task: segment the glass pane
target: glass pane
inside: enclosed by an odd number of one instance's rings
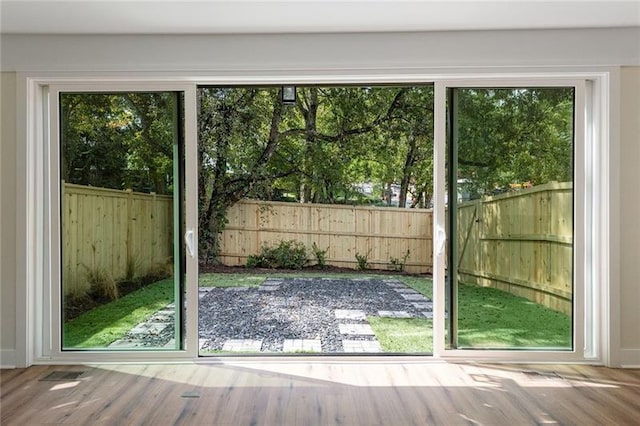
[[[139,349],[180,349],[181,298],[180,287],[180,183],[179,175],[182,134],[182,101],[180,93],[60,93],[61,184],[62,322],[62,349],[104,349],[108,350]]]
[[[452,309],[457,315],[451,329],[452,345],[459,348],[572,349],[573,275],[573,137],[574,88],[472,88],[451,90],[449,94],[450,129],[449,142],[449,221],[455,224],[450,231],[452,245],[449,258],[450,280],[449,293]]]
[[[323,353],[352,352],[431,353],[432,313],[431,306],[432,228],[433,86],[389,87],[374,86],[330,87],[305,86],[288,89],[288,99],[284,102],[281,87],[207,87],[199,89],[199,243],[200,279],[199,334],[202,355],[239,353]]]

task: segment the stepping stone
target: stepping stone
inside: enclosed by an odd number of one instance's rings
[[[249,287],[243,286],[239,287],[229,287],[225,288],[225,291],[248,291]]]
[[[361,353],[365,352],[369,353],[382,352],[382,349],[378,341],[374,340],[373,341],[351,340],[343,340],[342,343],[344,352],[355,353]]]
[[[213,289],[214,288],[202,288],[199,290],[198,297],[200,299],[201,299],[208,295]]]
[[[199,350],[202,350],[205,344],[208,343],[208,339],[199,338],[198,344]]]
[[[176,339],[171,339],[162,347],[168,349],[175,348],[176,345],[175,340]]]
[[[269,291],[269,292],[278,290],[281,287],[278,285],[270,285],[268,286],[261,286],[259,287],[259,291]]]
[[[223,351],[240,352],[260,352],[262,345],[262,340],[240,339],[230,339],[225,342],[222,349]]]
[[[408,312],[404,311],[378,311],[378,315],[381,317],[386,318],[410,318],[412,317]]]
[[[420,293],[413,289],[409,288],[396,288],[393,290],[401,294],[420,294]]]
[[[167,323],[159,323],[151,322],[149,323],[142,323],[131,329],[129,333],[134,334],[151,334],[153,335],[161,333],[168,325]]]
[[[362,336],[369,335],[374,336],[375,334],[370,325],[368,324],[338,324],[340,334],[351,335],[364,335]]]
[[[284,282],[281,280],[267,279],[260,285],[263,286],[278,286]]]
[[[406,300],[413,301],[427,301],[428,299],[424,296],[423,295],[418,293],[414,294],[407,294],[401,293],[400,296]]]
[[[433,308],[433,303],[431,302],[416,302],[411,304],[418,309],[422,309],[431,311]]]
[[[285,339],[283,346],[283,352],[320,352],[322,351],[320,339]]]
[[[358,310],[334,310],[336,319],[362,320],[362,321],[366,320],[366,314],[364,311]]]

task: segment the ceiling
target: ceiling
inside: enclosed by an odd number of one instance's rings
[[[486,30],[631,27],[640,25],[640,0],[614,1],[545,1],[539,0],[465,1],[453,0],[445,1],[415,0],[411,1],[367,0],[338,1],[332,0],[213,0],[207,1],[127,0],[0,0],[0,31],[5,34],[205,34],[308,33],[419,31]]]

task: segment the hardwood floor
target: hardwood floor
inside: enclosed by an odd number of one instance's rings
[[[577,365],[501,365],[450,363],[409,358],[383,359],[334,358],[330,359],[227,359],[217,363],[187,364],[113,364],[62,366],[34,366],[27,369],[1,370],[0,424],[5,425],[32,425],[45,423],[127,425],[399,425],[455,425],[459,424],[510,425],[538,424],[623,425],[640,425],[640,370],[623,370]],[[58,380],[42,380],[54,372],[81,372],[80,377]]]

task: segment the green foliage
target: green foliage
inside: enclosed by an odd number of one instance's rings
[[[319,248],[315,242],[313,242],[312,245],[312,250],[316,260],[317,265],[321,268],[325,268],[326,266],[326,256],[329,249],[329,247],[323,250]]]
[[[385,185],[396,180],[401,183],[401,192],[408,193],[410,182],[415,182],[417,200],[429,199],[431,176],[430,158],[432,150],[432,110],[433,88],[429,86],[404,87],[369,86],[365,87],[298,87],[298,102],[293,106],[283,107],[279,99],[280,89],[248,87],[199,89],[199,163],[200,259],[208,264],[214,262],[219,252],[219,236],[226,222],[226,210],[244,196],[264,200],[289,200],[320,203],[363,203],[376,204],[380,199],[379,194],[371,199],[364,199],[354,185],[374,179],[376,184]]]
[[[357,252],[355,255],[357,262],[357,266],[358,270],[365,270],[369,268],[368,258],[371,252],[371,250],[369,250],[366,254],[362,255],[361,254]]]
[[[249,255],[247,259],[246,266],[248,268],[270,267],[267,260],[265,256],[261,254],[256,254],[254,255]]]
[[[401,258],[390,257],[390,268],[395,271],[398,272],[403,272],[406,266],[407,261],[410,255],[410,250],[407,250],[407,251],[403,257]]]
[[[134,256],[129,256],[127,259],[126,263],[125,280],[128,281],[132,281],[135,279],[139,265],[138,259]]]
[[[253,268],[258,267],[277,269],[302,269],[308,262],[306,250],[303,243],[295,240],[281,241],[276,247],[270,247],[266,245],[262,246],[259,254],[249,256],[247,260],[247,267]]]
[[[465,191],[471,194],[489,194],[508,190],[512,184],[525,184],[539,185],[552,181],[572,181],[573,165],[573,90],[564,88],[494,89],[475,89],[456,89],[458,104],[458,151],[459,163],[458,178],[466,185]]]
[[[132,188],[137,191],[170,194],[173,183],[173,148],[176,133],[175,114],[177,107],[177,94],[169,92],[163,93],[153,93],[100,94],[96,93],[66,93],[61,96],[61,138],[62,146],[61,167],[62,179],[70,183],[118,189]]]
[[[89,285],[89,292],[94,295],[100,298],[104,298],[108,300],[114,300],[118,298],[119,294],[117,285],[111,274],[106,269],[97,267],[89,268],[87,266],[86,279]]]

